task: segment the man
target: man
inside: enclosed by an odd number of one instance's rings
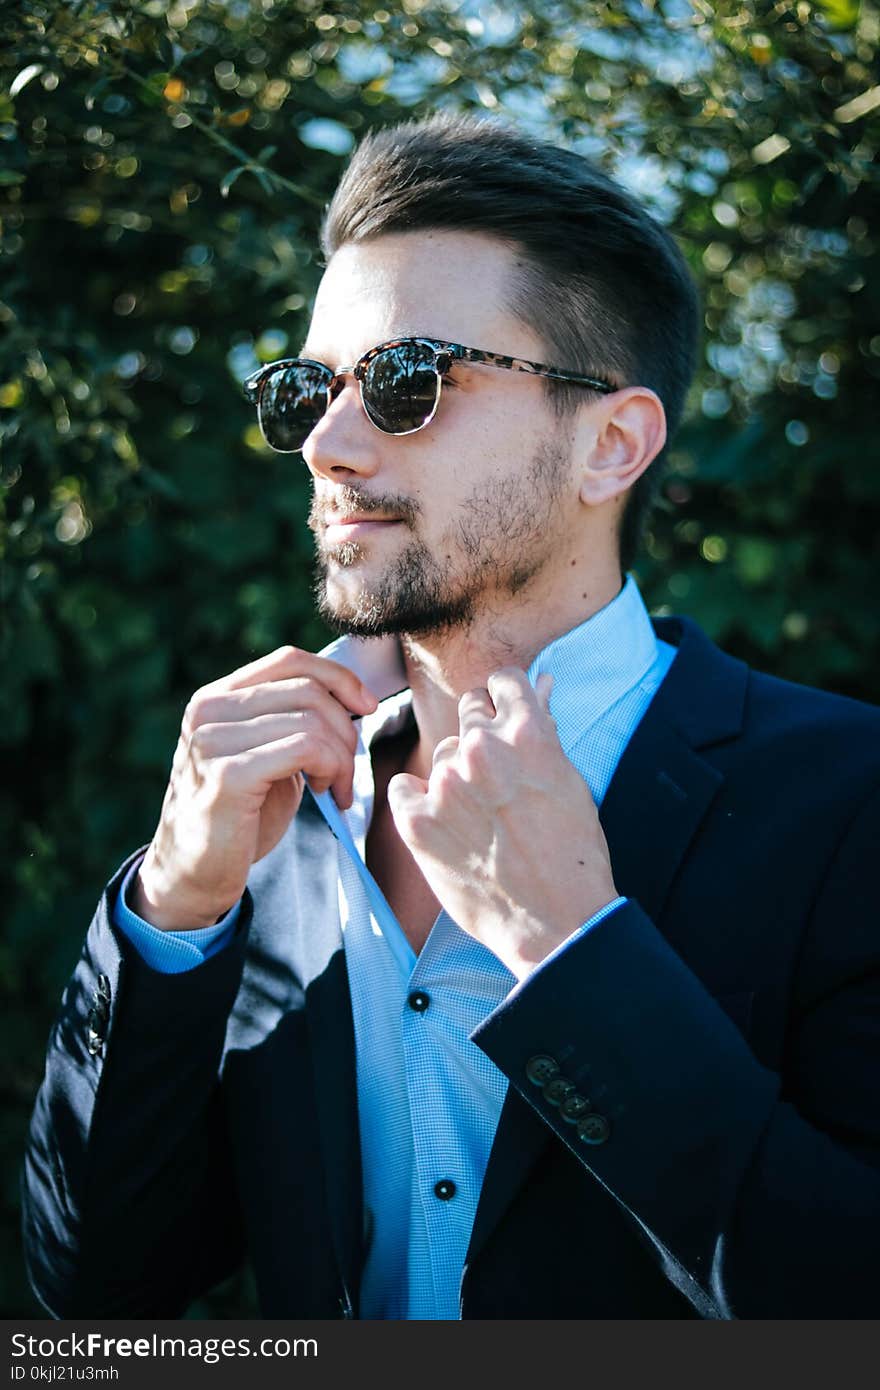
[[[392,1318],[833,1317],[876,1313],[880,1130],[877,1100],[880,976],[873,865],[880,828],[880,714],[873,708],[748,672],[684,619],[649,620],[628,569],[690,377],[697,321],[695,292],[671,237],[587,162],[488,123],[461,119],[386,130],[360,146],[324,225],[328,263],[301,358],[265,367],[247,386],[269,444],[302,455],[312,477],[320,611],[346,636],[320,656],[285,647],[198,691],[188,706],[156,835],[110,880],[61,1008],[35,1113],[24,1179],[26,1244],[33,1287],[55,1316],[171,1316],[250,1257],[264,1316]]]

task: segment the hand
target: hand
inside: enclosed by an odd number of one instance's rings
[[[437,745],[428,781],[405,773],[393,777],[388,784],[388,801],[397,829],[437,899],[460,927],[484,943],[520,980],[597,911],[617,896],[607,846],[589,788],[563,752],[548,705],[552,677],[541,676],[536,694],[522,670],[506,667],[488,678],[488,689],[470,690],[459,701],[460,732]]]
[[[163,929],[184,929],[213,924],[241,898],[250,868],[279,842],[302,801],[305,774],[316,792],[331,788],[340,807],[351,806],[357,733],[351,719],[377,709],[377,698],[348,670],[336,662],[290,647],[284,647],[196,691],[187,707],[158,826],[135,882],[134,909],[146,920]]]

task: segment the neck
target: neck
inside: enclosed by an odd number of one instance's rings
[[[468,690],[486,687],[488,676],[503,666],[516,666],[525,671],[540,651],[551,642],[585,621],[617,597],[623,583],[618,566],[591,577],[582,574],[566,593],[534,597],[518,596],[494,607],[485,607],[469,625],[422,639],[404,635],[401,643],[419,738],[407,760],[407,770],[427,779],[436,747],[443,738],[459,734],[458,699]]]

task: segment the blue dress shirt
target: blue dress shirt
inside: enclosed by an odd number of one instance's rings
[[[496,956],[441,911],[418,958],[364,862],[366,838],[373,809],[372,742],[400,731],[413,716],[409,689],[383,700],[376,712],[360,721],[352,809],[342,814],[328,792],[316,798],[338,840],[340,912],[355,1028],[358,1103],[368,1249],[361,1285],[361,1317],[383,1319],[458,1319],[461,1274],[485,1171],[507,1087],[507,1079],[469,1038],[480,1022],[501,1003],[517,982]],[[563,749],[600,805],[621,755],[674,658],[675,648],[657,640],[637,587],[630,576],[613,602],[539,652],[526,674],[533,687],[544,671],[555,677],[549,704]],[[180,933],[159,931],[132,913],[125,900],[134,865],[118,898],[115,921],[153,968],[172,973],[192,968],[230,941],[239,908],[212,927]],[[608,904],[578,930],[588,930],[625,900]]]

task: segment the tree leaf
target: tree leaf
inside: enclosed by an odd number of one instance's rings
[[[816,0],[816,6],[825,16],[830,26],[837,30],[851,29],[855,26],[859,18],[860,8],[859,0]]]
[[[219,186],[219,190],[222,197],[227,197],[231,188],[238,178],[248,169],[248,165],[242,164],[234,168],[225,175]]]
[[[13,98],[17,96],[32,79],[40,74],[44,69],[44,65],[40,63],[31,64],[20,70],[10,85],[9,94]]]

